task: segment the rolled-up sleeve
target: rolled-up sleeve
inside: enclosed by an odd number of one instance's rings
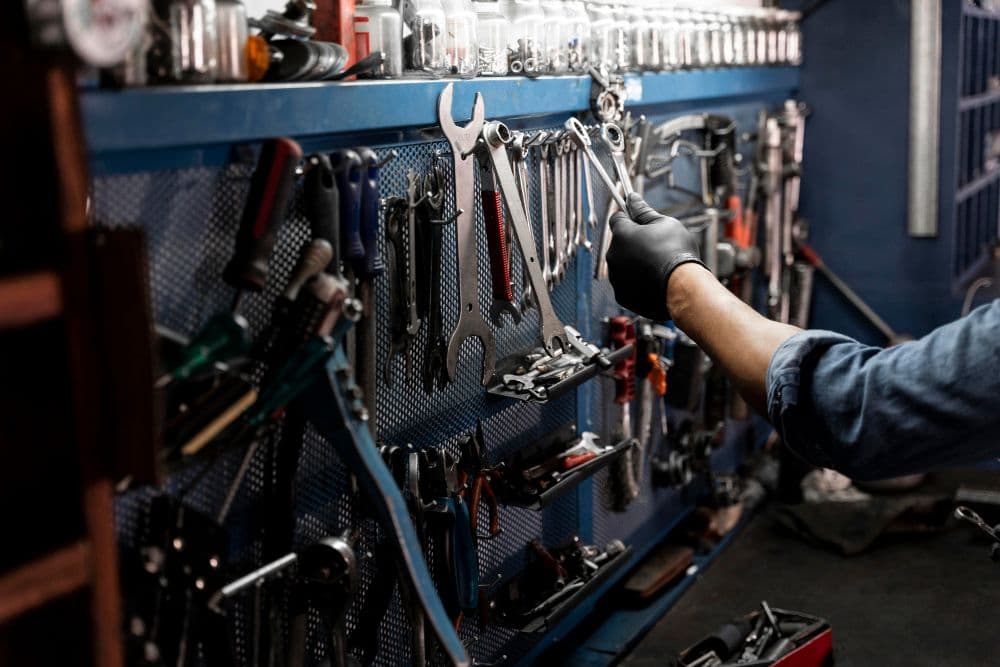
[[[778,347],[770,362],[767,380],[767,406],[770,419],[788,446],[805,459],[817,465],[836,469],[856,479],[875,479],[955,465],[976,463],[1000,455],[1000,299],[973,311],[969,316],[938,329],[922,339],[884,349],[868,346],[833,332],[814,330],[797,333]]]

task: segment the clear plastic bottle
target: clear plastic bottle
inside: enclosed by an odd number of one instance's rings
[[[630,20],[631,29],[630,33],[632,68],[637,71],[658,71],[661,66],[660,33],[662,26],[661,14],[655,4],[655,0],[647,0],[629,5],[628,15]]]
[[[215,0],[174,0],[169,6],[169,20],[172,49],[172,75],[176,81],[190,83],[206,83],[214,81],[217,75],[218,57],[218,45]]]
[[[734,23],[730,14],[721,12],[718,16],[719,20],[721,36],[721,66],[730,67],[735,64]]]
[[[682,68],[687,69],[696,67],[698,62],[697,53],[697,21],[695,13],[691,9],[682,8],[677,10],[679,25],[678,43],[680,48],[680,60]]]
[[[543,27],[544,15],[538,0],[501,0],[501,11],[509,21],[508,44],[509,73],[517,75],[537,76],[544,73],[545,64],[542,50],[544,43]]]
[[[445,14],[445,50],[450,74],[462,78],[474,78],[478,73],[478,52],[477,19],[470,0],[443,0],[442,4]]]
[[[767,54],[766,63],[770,65],[775,65],[780,62],[779,49],[779,40],[780,26],[776,9],[768,9],[765,21],[767,38]]]
[[[614,46],[616,25],[614,15],[611,6],[602,0],[589,2],[586,7],[591,21],[591,50],[590,61],[593,66],[606,68],[609,72],[614,69],[615,61]]]
[[[479,0],[473,4],[477,17],[477,31],[479,43],[479,72],[481,76],[506,76],[509,71],[509,66],[507,54],[507,47],[509,39],[509,26],[508,21],[500,12],[499,0]]]
[[[708,64],[713,67],[718,67],[723,65],[723,44],[722,23],[721,16],[716,13],[706,13],[705,18],[709,40],[709,60]]]
[[[401,15],[392,5],[392,0],[363,0],[356,5],[354,21],[356,59],[360,60],[372,53],[381,51],[385,55],[382,67],[364,76],[372,78],[399,78],[403,72],[403,44]]]
[[[403,22],[409,33],[404,39],[404,49],[406,60],[406,70],[411,73],[437,78],[449,73],[449,64],[445,49],[445,14],[440,0],[403,0],[402,13]]]
[[[543,40],[543,48],[546,72],[552,74],[565,74],[568,69],[568,54],[569,28],[563,6],[560,0],[542,0],[540,4],[544,15]]]
[[[569,27],[567,38],[568,68],[571,73],[586,73],[589,66],[591,31],[591,22],[583,2],[576,0],[563,2],[566,14],[566,20]]]
[[[756,44],[756,63],[759,65],[768,65],[768,28],[767,21],[768,11],[765,9],[754,9]]]

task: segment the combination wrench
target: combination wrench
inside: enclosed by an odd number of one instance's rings
[[[538,309],[542,344],[549,355],[556,356],[568,349],[569,343],[565,328],[554,311],[546,284],[542,276],[532,232],[516,182],[507,151],[507,144],[512,140],[511,131],[502,123],[493,121],[485,124],[482,131],[485,146],[497,177],[498,183],[509,212],[514,237],[520,249],[523,261],[526,267]]]
[[[628,168],[625,161],[625,139],[623,131],[617,125],[604,122],[601,126],[600,137],[612,157],[613,164],[626,199],[634,192]]]
[[[454,166],[454,194],[457,217],[456,225],[457,269],[460,306],[458,321],[449,342],[446,361],[449,378],[455,379],[460,348],[464,340],[471,337],[478,337],[483,348],[483,365],[482,384],[487,385],[494,374],[496,357],[495,339],[485,319],[478,295],[478,265],[474,209],[476,159],[473,154],[484,125],[485,107],[481,93],[476,93],[470,122],[462,128],[457,125],[451,113],[454,89],[451,82],[440,93],[438,108],[439,124],[451,148]]]
[[[582,151],[606,186],[609,192],[619,206],[621,210],[628,211],[625,197],[620,193],[617,185],[607,172],[592,150],[592,142],[586,129],[577,118],[573,117],[566,120],[565,126],[570,136]]]

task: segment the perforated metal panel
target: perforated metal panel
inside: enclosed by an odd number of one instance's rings
[[[92,202],[95,221],[112,226],[139,225],[147,232],[156,322],[190,336],[215,312],[229,308],[233,293],[220,279],[231,251],[253,164],[238,164],[221,169],[200,168],[103,177],[93,183]],[[419,448],[443,446],[455,450],[459,438],[483,419],[488,459],[495,462],[577,417],[577,395],[570,394],[543,406],[488,396],[480,385],[482,349],[474,339],[462,345],[456,380],[442,391],[429,395],[423,391],[420,377],[427,334],[425,325],[412,346],[414,383],[405,382],[402,358],[392,362],[390,387],[381,379],[389,348],[388,275],[377,280],[377,430],[380,441]],[[347,472],[330,445],[310,427],[306,431],[296,482],[297,516],[295,543],[304,545],[357,524],[360,513],[347,489]],[[507,578],[524,566],[524,546],[534,537],[555,545],[581,530],[581,511],[572,492],[542,512],[511,508],[502,509],[503,533],[480,542],[479,564],[482,583]],[[676,491],[652,491],[647,477],[642,497],[623,514],[607,509],[606,473],[600,473],[593,486],[593,535],[599,545],[613,538],[641,541],[679,505]],[[227,571],[234,577],[262,564],[258,510],[267,475],[265,445],[254,458],[225,523],[232,535]],[[240,309],[256,335],[266,326],[273,304],[310,232],[298,192],[278,239],[268,289],[245,299]],[[554,308],[564,323],[591,330],[600,344],[602,318],[621,312],[606,281],[578,283],[572,266],[552,294]],[[211,462],[171,476],[166,489],[201,511],[213,515],[218,511],[245,453],[234,449]],[[444,140],[376,147],[381,157],[396,149],[398,156],[381,170],[380,196],[404,196],[407,169],[426,170],[436,158],[450,175],[451,163]],[[505,655],[511,663],[527,653],[538,638],[495,625],[481,628],[477,618],[466,618],[461,633],[475,659],[489,663]],[[409,665],[409,624],[397,595],[381,627],[378,665]],[[118,526],[124,548],[133,548],[143,529],[143,514],[153,492],[144,489],[124,494],[117,503]],[[538,312],[529,309],[520,325],[493,328],[499,358],[525,350],[537,342]],[[446,336],[456,321],[457,286],[454,225],[445,227],[442,290]],[[380,539],[378,528],[369,520],[362,525],[360,591],[347,616],[348,633],[356,628],[359,612],[375,576],[387,576],[362,555]],[[610,404],[611,381],[600,378],[593,381],[590,408],[594,428],[607,440],[617,407]],[[229,610],[234,643],[241,664],[249,664],[250,598],[237,600]],[[476,210],[480,302],[489,305],[488,258],[482,211]],[[319,618],[310,619],[309,652],[318,665],[325,657]],[[536,240],[540,232],[537,167],[533,160],[529,165]],[[590,294],[591,321],[585,326],[577,318],[578,294]],[[607,195],[595,174],[595,197],[600,221]],[[520,256],[515,251],[512,269],[517,296],[521,288]],[[445,199],[445,217],[452,215],[454,204],[450,191]],[[385,253],[384,230],[380,230],[380,245]],[[600,232],[592,237],[596,253]]]

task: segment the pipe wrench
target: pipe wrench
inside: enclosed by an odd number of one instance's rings
[[[503,198],[509,210],[514,237],[521,251],[523,261],[528,270],[528,274],[538,307],[542,345],[550,355],[555,356],[568,348],[569,343],[565,328],[553,310],[548,290],[540,269],[534,240],[521,197],[517,187],[506,146],[511,140],[510,130],[502,123],[493,121],[483,125],[482,134],[489,157],[495,171]]]
[[[459,289],[460,309],[457,323],[449,342],[446,361],[449,378],[455,379],[460,348],[464,340],[470,337],[478,337],[483,347],[483,364],[482,385],[488,384],[494,373],[496,357],[496,347],[493,335],[486,322],[478,296],[478,265],[473,201],[475,158],[473,154],[483,126],[485,112],[482,94],[476,94],[471,121],[463,127],[457,126],[451,113],[454,89],[450,82],[440,93],[438,107],[439,123],[452,151],[455,185],[457,269]]]

